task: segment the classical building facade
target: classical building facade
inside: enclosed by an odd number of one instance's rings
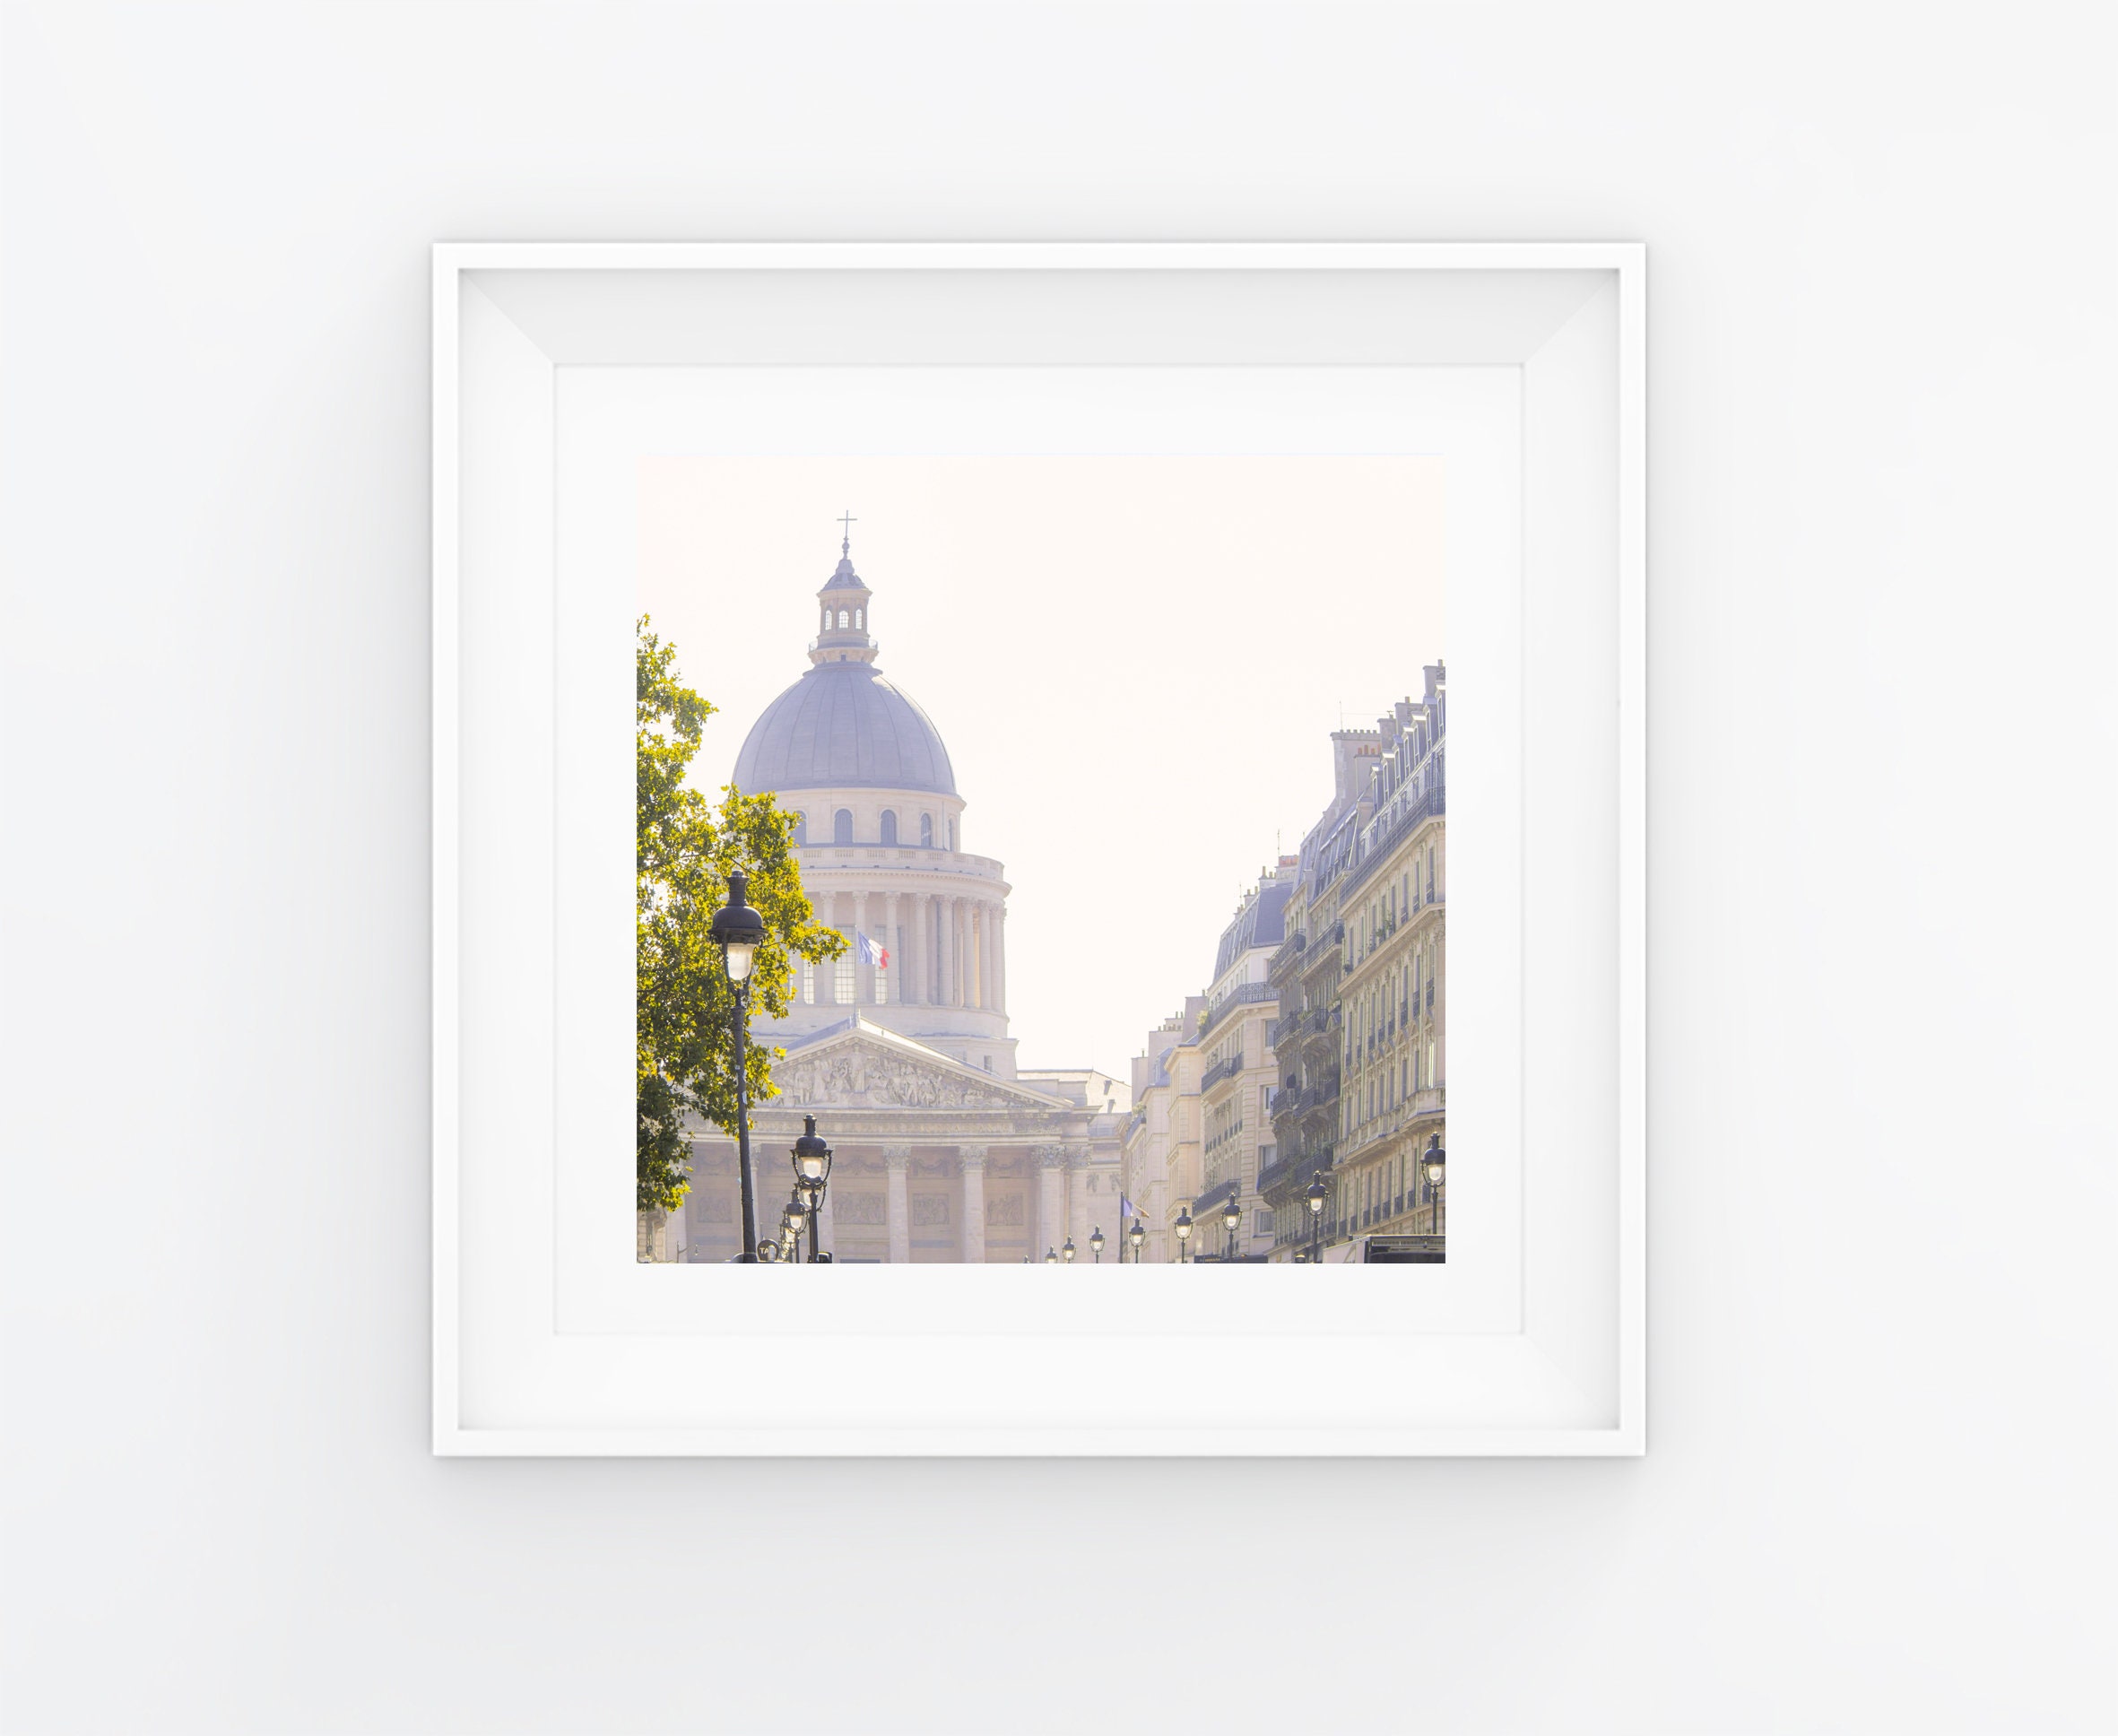
[[[757,1037],[785,1050],[772,1069],[779,1095],[753,1108],[751,1141],[761,1227],[775,1221],[793,1183],[788,1150],[810,1114],[836,1152],[820,1220],[824,1242],[840,1261],[1010,1263],[1037,1259],[1073,1240],[1079,1263],[1090,1263],[1090,1232],[1117,1237],[1120,1132],[1132,1108],[1129,1085],[1095,1069],[1019,1066],[1007,1011],[1005,937],[1008,886],[1001,863],[966,849],[963,802],[941,735],[923,709],[878,669],[871,592],[842,544],[841,560],[820,590],[809,670],[761,713],[739,752],[732,781],[746,794],[771,793],[797,815],[797,857],[818,917],[848,938],[847,952],[821,967],[799,964],[794,1002],[785,1020],[754,1026]],[[739,1238],[733,1141],[702,1133],[692,1143],[692,1185],[667,1256],[707,1262],[733,1256]]]
[[[1232,1200],[1240,1216],[1233,1253],[1236,1258],[1263,1257],[1272,1243],[1272,1221],[1256,1190],[1261,1169],[1274,1160],[1270,1102],[1278,1069],[1271,1036],[1279,1003],[1267,968],[1284,935],[1285,909],[1293,888],[1296,858],[1287,857],[1247,892],[1219,942],[1214,975],[1205,995],[1187,998],[1184,1012],[1153,1030],[1133,1064],[1135,1113],[1124,1132],[1124,1176],[1126,1195],[1140,1211],[1150,1234],[1141,1254],[1149,1261],[1178,1257],[1172,1225],[1180,1211],[1188,1211],[1194,1224],[1191,1253],[1225,1259],[1230,1252],[1223,1213]]]
[[[1262,1257],[1272,1243],[1272,1224],[1256,1189],[1261,1168],[1272,1166],[1276,1152],[1269,1107],[1278,1073],[1272,1037],[1279,1010],[1278,991],[1268,976],[1270,961],[1285,938],[1285,911],[1293,886],[1297,859],[1288,856],[1252,889],[1220,940],[1214,976],[1197,1040],[1204,1063],[1200,1081],[1202,1133],[1199,1189],[1189,1208],[1199,1227],[1194,1245],[1226,1256],[1229,1251],[1222,1215],[1232,1199],[1241,1214],[1232,1254],[1237,1258]]]
[[[1195,1176],[1200,1173],[1201,1078],[1203,1069],[1196,1037],[1205,1012],[1205,996],[1188,996],[1182,1010],[1149,1033],[1142,1053],[1133,1061],[1133,1113],[1124,1127],[1122,1143],[1123,1194],[1135,1209],[1146,1235],[1137,1254],[1143,1263],[1168,1263],[1178,1258],[1179,1247],[1173,1228],[1181,1202],[1196,1191]]]
[[[1445,762],[1446,671],[1438,664],[1425,668],[1421,698],[1402,701],[1373,730],[1334,734],[1334,798],[1305,841],[1290,905],[1289,934],[1271,965],[1286,1008],[1276,1034],[1282,1078],[1272,1112],[1280,1158],[1260,1182],[1275,1225],[1273,1259],[1293,1259],[1311,1245],[1306,1188],[1321,1174],[1328,1189],[1320,1237],[1326,1246],[1362,1234],[1431,1234],[1440,1228],[1432,1191],[1421,1177],[1416,1156],[1432,1141],[1446,1146]]]

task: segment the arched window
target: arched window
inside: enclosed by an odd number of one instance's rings
[[[853,829],[853,818],[849,810],[838,809],[834,815],[833,841],[835,845],[848,846],[854,842]]]
[[[898,842],[897,816],[894,811],[885,810],[881,816],[881,842],[885,845],[894,846]]]
[[[857,608],[854,612],[854,625],[856,629],[863,627],[864,610]]]
[[[842,609],[838,612],[838,626],[843,629],[848,626],[848,612]]]
[[[933,841],[933,817],[931,813],[923,813],[920,818],[920,831],[919,843],[924,847],[932,847]]]
[[[794,817],[794,841],[796,846],[802,846],[807,844],[806,829],[806,814],[797,810]]]

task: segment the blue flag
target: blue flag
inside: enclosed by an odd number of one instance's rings
[[[1128,1215],[1140,1220],[1143,1215],[1126,1197],[1121,1194],[1121,1215]]]

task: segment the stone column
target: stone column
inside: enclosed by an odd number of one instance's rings
[[[954,1005],[953,982],[954,978],[955,942],[952,900],[945,897],[939,899],[936,910],[937,967],[939,984],[938,1004],[945,1007]]]
[[[974,1004],[973,972],[975,966],[974,934],[969,899],[959,898],[953,901],[958,950],[957,994],[956,1004],[968,1008]]]
[[[999,1003],[999,960],[997,903],[988,900],[981,904],[981,1004],[988,1010],[996,1010]]]
[[[959,1146],[958,1154],[961,1168],[961,1257],[965,1263],[982,1263],[985,1262],[984,1175],[988,1151],[985,1146]]]
[[[884,1147],[883,1153],[887,1167],[887,1206],[889,1256],[890,1263],[908,1263],[911,1258],[908,1196],[908,1168],[911,1152],[909,1147]]]
[[[994,1009],[1004,1013],[1006,1007],[1004,943],[1005,907],[1003,902],[996,902],[994,906]]]
[[[898,933],[900,898],[896,891],[882,894],[883,924],[882,946],[890,954],[888,978],[893,1000],[903,1002],[904,950]]]
[[[916,961],[913,998],[920,1004],[931,1003],[933,992],[933,966],[932,950],[931,897],[921,893],[911,899],[909,933],[910,956]]]
[[[1037,1148],[1041,1166],[1039,1212],[1039,1230],[1049,1249],[1056,1249],[1067,1237],[1064,1206],[1065,1165],[1066,1156],[1063,1146],[1052,1145]],[[1032,1263],[1042,1260],[1043,1251],[1031,1247]]]
[[[968,906],[968,925],[974,936],[973,976],[966,998],[982,1009],[988,1005],[987,979],[990,949],[987,943],[986,905],[983,899],[972,899]]]
[[[855,938],[855,1001],[872,1003],[873,998],[872,983],[872,968],[860,964],[858,954],[858,934],[868,928],[867,910],[868,896],[864,890],[853,894]]]

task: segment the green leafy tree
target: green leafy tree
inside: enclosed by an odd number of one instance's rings
[[[740,868],[749,874],[748,897],[767,927],[749,982],[751,1013],[775,1019],[787,1011],[795,956],[826,961],[845,950],[845,938],[815,922],[793,847],[794,818],[767,794],[748,796],[728,786],[716,802],[685,782],[712,705],[678,679],[674,648],[653,635],[644,616],[637,625],[637,775],[638,1071],[637,1208],[669,1211],[679,1205],[690,1185],[682,1121],[689,1111],[733,1134],[736,1120],[733,993],[709,932],[712,916],[726,898],[728,873]],[[776,1096],[769,1063],[784,1053],[747,1039],[742,1061],[753,1104]]]

